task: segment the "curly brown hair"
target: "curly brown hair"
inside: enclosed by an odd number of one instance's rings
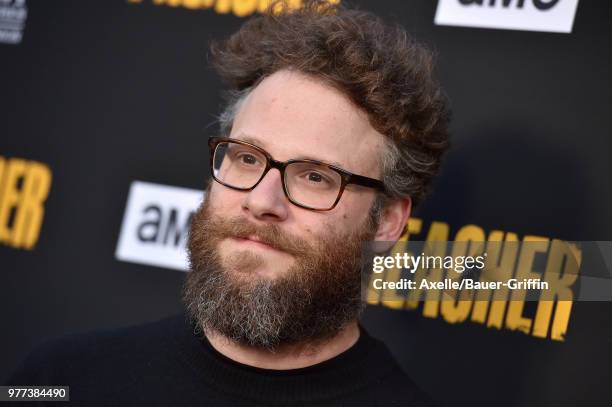
[[[383,177],[388,196],[392,198],[411,197],[414,206],[423,199],[431,180],[438,172],[442,156],[449,146],[448,127],[450,116],[447,99],[433,75],[433,53],[409,36],[401,26],[387,24],[374,14],[319,0],[305,2],[301,9],[292,9],[284,2],[276,3],[265,13],[249,20],[227,40],[212,45],[211,50],[215,67],[229,85],[231,98],[220,118],[222,132],[229,132],[236,112],[245,96],[264,78],[282,69],[292,69],[319,79],[338,89],[367,114],[371,124],[377,131],[386,136],[386,150],[381,158]]]

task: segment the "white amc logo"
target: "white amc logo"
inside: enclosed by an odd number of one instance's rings
[[[185,248],[192,217],[204,197],[203,191],[138,181],[134,181],[131,185],[123,220],[115,256],[118,260],[169,268],[184,271],[188,270],[187,254]]]
[[[439,25],[461,26],[485,28],[571,33],[578,4],[578,0],[439,0],[434,22]]]

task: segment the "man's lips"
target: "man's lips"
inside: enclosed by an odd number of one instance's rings
[[[247,245],[258,248],[268,250],[281,251],[279,250],[274,247],[263,242],[258,238],[255,236],[250,236],[245,238],[237,237],[231,237],[231,239],[241,244],[246,245]]]

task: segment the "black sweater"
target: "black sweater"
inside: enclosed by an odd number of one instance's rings
[[[7,384],[16,385],[70,385],[70,403],[62,402],[54,405],[96,406],[332,406],[430,406],[428,399],[399,367],[384,344],[368,335],[362,328],[358,342],[342,354],[314,366],[290,370],[267,370],[240,364],[218,353],[203,335],[196,335],[186,316],[182,314],[153,323],[115,330],[70,336],[50,342],[31,353]],[[14,404],[24,407],[23,401]],[[37,406],[50,405],[37,402]]]

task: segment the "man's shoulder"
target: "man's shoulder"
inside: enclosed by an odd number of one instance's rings
[[[159,361],[159,354],[176,343],[177,335],[186,328],[186,317],[182,314],[155,321],[121,328],[97,330],[84,333],[72,334],[43,342],[30,353],[10,379],[10,384],[46,384],[57,381],[65,383],[95,381],[99,378],[125,376],[128,380],[134,367],[150,364],[155,360]]]

